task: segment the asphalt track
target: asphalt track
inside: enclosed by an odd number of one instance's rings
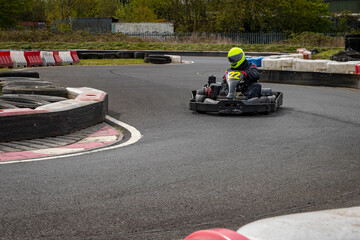
[[[276,112],[268,115],[223,116],[192,113],[188,109],[189,91],[205,84],[208,75],[213,74],[220,77],[227,67],[226,58],[190,57],[183,60],[194,61],[194,64],[170,65],[117,66],[37,68],[42,79],[68,87],[92,87],[109,93],[109,115],[138,129],[144,137],[136,143],[126,147],[88,154],[45,161],[0,165],[0,239],[180,239],[197,230],[218,227],[223,227],[235,230],[247,223],[266,217],[298,212],[360,206],[360,91],[351,89],[269,84],[262,85],[284,93],[284,106]]]

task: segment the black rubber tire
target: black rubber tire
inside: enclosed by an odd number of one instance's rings
[[[100,53],[98,55],[100,60],[101,59],[115,59],[117,58],[117,54],[115,53]]]
[[[99,59],[99,54],[97,53],[90,52],[88,53],[78,53],[79,60],[80,59]]]
[[[5,101],[1,100],[0,101],[0,109],[10,109],[19,108],[17,107],[16,106],[9,103]]]
[[[5,77],[24,77],[35,78],[39,78],[39,73],[37,72],[33,72],[17,71],[2,71],[4,72],[0,72],[0,78]]]
[[[157,64],[166,64],[167,62],[168,61],[164,58],[160,58],[148,57],[150,63]]]
[[[137,59],[144,59],[145,57],[145,52],[135,52],[134,54],[134,58]]]
[[[144,63],[150,63],[150,58],[146,57],[144,59]]]
[[[134,58],[134,52],[127,51],[123,51],[121,52],[117,52],[116,54],[117,58],[124,59],[130,59]]]
[[[196,92],[197,95],[205,95],[205,88],[200,88],[202,89],[198,89]]]
[[[30,94],[43,95],[56,96],[63,97],[67,98],[68,94],[66,88],[61,87],[52,85],[48,86],[29,85],[25,86],[6,86],[2,88],[2,94]]]
[[[0,100],[1,100],[7,103],[15,106],[21,108],[29,108],[34,109],[37,107],[45,105],[51,103],[40,99],[36,100],[31,98],[24,97],[20,97],[4,95],[2,96],[0,96]]]
[[[55,96],[43,95],[25,94],[5,94],[1,96],[0,97],[0,98],[4,96],[9,97],[16,97],[29,98],[35,100],[41,100],[46,101],[51,103],[56,102],[67,100],[69,98]]]
[[[169,56],[159,55],[149,54],[151,55],[146,56],[151,59],[151,58],[156,59],[157,59],[161,58],[166,60],[165,64],[166,63],[171,63],[171,57]]]
[[[205,95],[198,95],[198,93],[195,97],[195,102],[205,102],[203,101],[207,98],[206,97]]]
[[[41,81],[25,80],[17,80],[15,81],[3,81],[2,84],[4,86],[10,86],[27,85],[36,85],[40,86],[53,85],[52,83],[45,81]]]

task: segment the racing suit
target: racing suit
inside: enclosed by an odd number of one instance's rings
[[[238,70],[243,72],[245,76],[243,81],[242,82],[238,84],[237,89],[241,91],[248,99],[256,97],[260,97],[261,91],[261,85],[259,82],[260,75],[255,64],[251,63],[250,63],[246,60],[237,68],[231,68],[226,71],[222,81],[221,84],[221,94],[223,94],[227,95],[229,91],[228,86],[226,82],[226,75],[228,71],[234,70]]]

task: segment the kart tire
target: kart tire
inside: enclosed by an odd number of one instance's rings
[[[63,97],[67,98],[68,94],[67,89],[62,87],[51,85],[47,86],[35,85],[22,85],[20,86],[7,86],[3,87],[2,92],[4,94],[28,94],[45,95]]]
[[[204,102],[206,98],[206,96],[204,95],[200,95],[196,94],[195,98],[195,102]]]
[[[22,77],[35,78],[39,78],[39,73],[37,72],[32,72],[16,71],[2,71],[4,72],[0,72],[0,78],[5,77]]]
[[[260,103],[270,103],[270,99],[268,97],[264,96],[263,96],[261,97],[260,98]]]
[[[196,93],[198,95],[205,95],[205,88],[200,88],[202,89],[198,89]]]

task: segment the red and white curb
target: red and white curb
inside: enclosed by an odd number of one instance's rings
[[[306,239],[317,240],[360,240],[360,207],[352,207],[350,208],[346,208],[320,211],[287,215],[269,218],[256,221],[245,225],[236,231],[225,229],[213,229],[197,231],[191,234],[184,239],[189,240],[302,240]]]
[[[108,125],[100,129],[94,133],[79,141],[73,144],[68,145],[54,148],[39,149],[35,150],[18,152],[0,153],[0,164],[4,164],[24,162],[30,162],[53,159],[63,157],[67,157],[80,155],[107,150],[123,147],[133,144],[140,140],[142,137],[141,133],[135,128],[127,124],[117,120],[109,116],[106,116],[106,121],[121,127],[127,130],[131,135],[129,139],[125,142],[118,144],[113,145],[113,144],[122,140],[123,138],[123,134],[112,127]]]

